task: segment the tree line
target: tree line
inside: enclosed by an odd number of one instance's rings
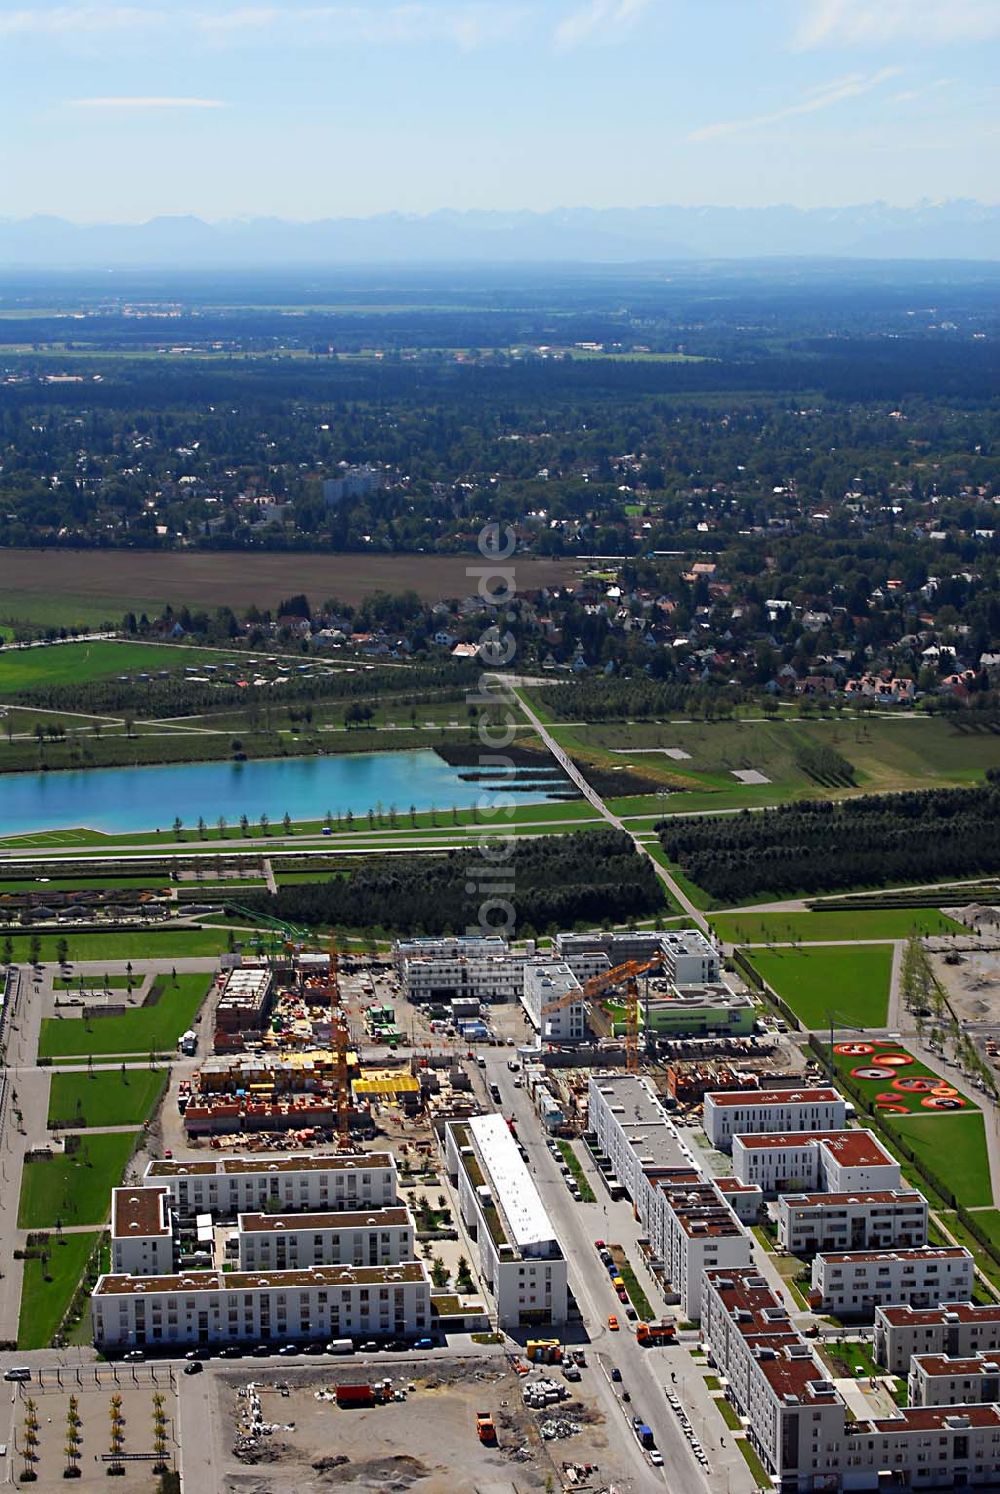
[[[519,840],[508,864],[512,889],[494,892],[496,869],[478,885],[475,849],[433,854],[365,858],[364,863],[352,863],[349,874],[324,882],[281,887],[276,895],[255,891],[240,892],[241,906],[295,924],[367,929],[380,928],[400,935],[461,933],[479,925],[480,904],[493,895],[508,899],[515,910],[518,937],[586,924],[618,923],[655,913],[663,904],[663,889],[650,861],[638,853],[626,833],[609,830]]]
[[[869,796],[840,802],[802,802],[758,813],[665,820],[656,829],[667,856],[691,879],[718,900],[735,903],[760,893],[818,892],[854,886],[878,886],[970,876],[1000,871],[1000,787],[990,786]]]

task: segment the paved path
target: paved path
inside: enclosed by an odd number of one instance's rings
[[[586,799],[609,824],[629,835],[639,853],[647,856],[656,873],[680,908],[702,932],[712,935],[706,916],[693,904],[680,886],[665,868],[651,856],[637,833],[627,827],[622,818],[612,813],[602,798],[586,779],[522,695],[516,694],[517,699],[523,712],[553,757]]]

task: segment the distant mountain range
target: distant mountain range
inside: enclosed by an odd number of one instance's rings
[[[208,223],[194,216],[155,217],[146,223],[81,226],[52,215],[0,220],[0,265],[33,267],[168,266],[175,268],[344,264],[574,262],[613,263],[796,256],[871,259],[1000,260],[1000,207],[964,200],[897,208],[881,203],[831,209],[691,207],[659,207],[600,210],[581,208],[537,212],[437,211],[424,215],[384,214],[366,218],[330,218],[304,223],[264,217]]]

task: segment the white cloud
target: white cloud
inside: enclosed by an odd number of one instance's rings
[[[649,0],[588,0],[585,4],[572,11],[556,25],[553,35],[554,43],[560,48],[569,49],[589,40],[619,34],[632,26],[649,4]]]
[[[223,101],[193,97],[177,96],[108,96],[73,99],[69,101],[74,107],[93,109],[121,109],[130,110],[153,109],[218,109],[226,107]]]
[[[173,10],[163,6],[65,5],[47,9],[23,7],[0,15],[0,37],[47,37],[70,41],[114,34],[137,37],[167,31],[223,42],[227,40],[281,39],[308,46],[320,43],[402,43],[445,42],[465,48],[510,36],[526,13],[525,6],[514,0],[498,0],[494,3],[433,4],[423,0],[387,5],[248,5],[214,9],[189,7]],[[634,8],[647,0],[617,0],[617,9]]]
[[[745,133],[795,117],[822,111],[850,99],[869,93],[900,73],[900,68],[886,67],[871,75],[851,74],[810,91],[802,100],[768,113],[738,120],[718,122],[695,130],[686,137],[693,142],[702,142],[726,136]]]
[[[918,88],[904,90],[890,96],[889,102],[896,104],[926,99],[931,95],[951,86],[954,80],[949,78],[940,78]]]
[[[797,0],[796,9],[800,17],[793,41],[796,50],[906,42],[933,45],[984,41],[1000,37],[1000,4],[995,0]]]

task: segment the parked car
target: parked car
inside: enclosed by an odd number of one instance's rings
[[[199,1360],[194,1360],[185,1364],[183,1373],[187,1375],[193,1375],[203,1372],[203,1363]]]
[[[611,1378],[613,1382],[621,1382],[622,1378],[622,1374],[620,1368],[614,1367],[611,1372]]]
[[[608,1329],[613,1332],[618,1332],[620,1327],[618,1318],[615,1314],[611,1314],[608,1316],[607,1323]]]
[[[144,1352],[139,1349],[135,1349],[128,1352],[124,1355],[124,1361],[132,1363],[140,1363],[145,1361],[146,1357]]]

